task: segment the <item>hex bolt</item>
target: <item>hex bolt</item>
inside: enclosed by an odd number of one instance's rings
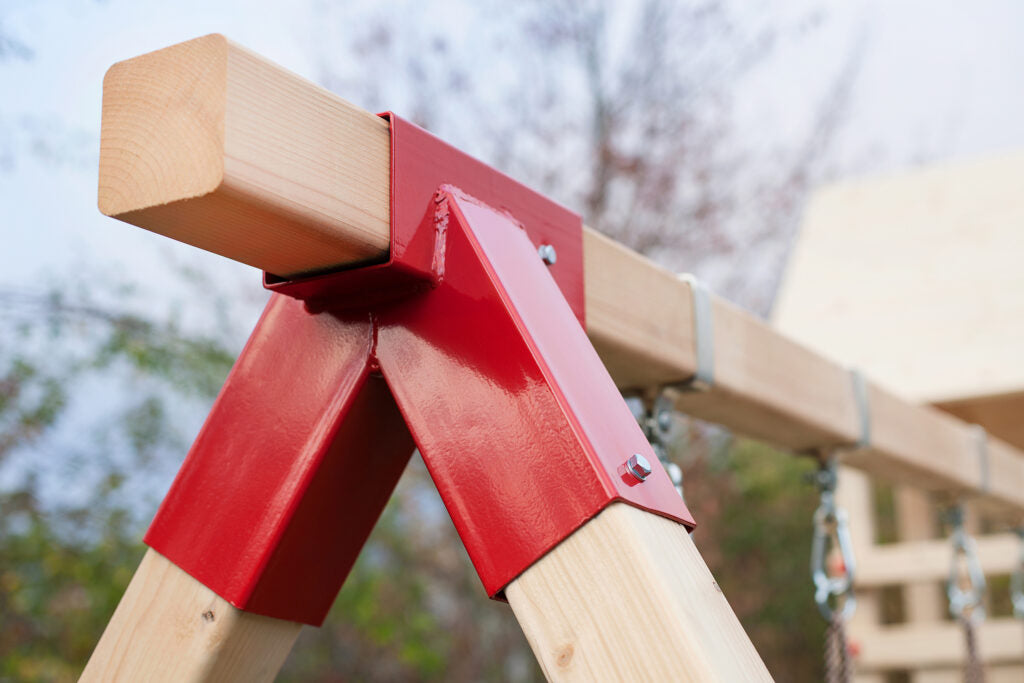
[[[626,469],[639,481],[644,481],[652,472],[651,464],[642,454],[634,453],[626,462]]]
[[[538,247],[538,253],[545,264],[549,266],[554,265],[557,260],[557,254],[555,248],[549,244],[543,244]]]

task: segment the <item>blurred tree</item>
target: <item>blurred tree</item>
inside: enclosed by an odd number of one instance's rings
[[[763,316],[768,311],[805,194],[831,172],[828,148],[842,129],[862,58],[863,39],[836,48],[844,56],[827,87],[809,85],[801,97],[817,100],[816,114],[794,138],[737,128],[736,98],[743,81],[772,59],[776,48],[813,32],[824,16],[814,3],[790,13],[731,0],[539,1],[509,4],[449,2],[443,11],[406,2],[358,13],[335,4],[321,3],[314,30],[322,47],[318,81],[373,110],[395,109],[460,147],[581,212],[588,224],[675,270],[689,270],[709,279],[716,290]],[[452,31],[453,23],[471,23],[473,31]]]
[[[75,680],[141,556],[141,524],[152,514],[171,468],[180,460],[187,441],[181,436],[182,411],[190,402],[194,410],[204,409],[225,377],[234,354],[221,338],[184,331],[173,316],[162,323],[130,311],[131,289],[102,292],[103,286],[90,288],[71,286],[43,294],[11,289],[0,290],[0,317],[4,320],[0,348],[0,680]],[[93,408],[102,410],[102,416],[88,415]],[[94,299],[103,293],[116,301]]]
[[[787,145],[735,130],[732,98],[738,81],[770,56],[774,46],[815,25],[811,13],[781,25],[741,4],[722,1],[605,3],[594,0],[510,4],[491,1],[436,8],[408,2],[391,6],[319,2],[314,43],[323,83],[371,108],[395,107],[458,145],[582,211],[589,223],[674,268],[706,269],[720,290],[762,313],[767,310],[800,199],[823,172],[823,153],[840,126],[860,55],[855,46],[821,101],[817,118],[799,145]],[[0,559],[0,680],[72,680],[83,664],[142,554],[138,539],[188,445],[186,435],[213,398],[236,351],[237,332],[215,304],[209,324],[189,328],[173,315],[151,312],[131,288],[75,282],[42,297],[12,289],[0,296]],[[321,630],[306,629],[282,673],[282,680],[541,680],[541,675],[508,608],[487,600],[421,463],[415,458]],[[718,444],[715,431],[694,427],[676,455],[686,470],[688,499],[702,525],[694,538],[778,680],[817,679],[820,632],[806,570],[814,492],[799,477],[808,464],[749,442]],[[35,51],[0,26],[0,59],[31,59]],[[31,147],[49,163],[60,162],[45,143],[53,131],[38,130]]]
[[[586,222],[671,268],[698,272],[728,297],[763,315],[768,311],[804,196],[829,174],[828,147],[841,130],[861,60],[863,40],[849,44],[831,83],[818,95],[817,113],[796,143],[735,129],[734,97],[741,80],[771,58],[775,47],[814,29],[823,17],[809,9],[787,20],[729,0],[611,2],[553,2],[446,6],[442,22],[435,7],[418,12],[413,4],[356,14],[328,3],[320,6],[317,44],[332,47],[321,54],[319,80],[342,95],[378,110],[393,108],[456,144],[581,212]],[[779,680],[820,679],[822,623],[812,602],[808,563],[815,492],[801,478],[809,464],[750,442],[712,447],[718,434],[694,422],[679,457],[686,473],[688,497],[702,525],[694,537],[763,657]],[[458,22],[472,22],[474,31],[451,31]],[[329,627],[319,637],[345,640]],[[444,543],[459,545],[450,531]]]

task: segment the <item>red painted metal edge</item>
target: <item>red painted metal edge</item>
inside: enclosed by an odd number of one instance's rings
[[[204,425],[146,535],[145,542],[236,607],[278,618],[320,625],[412,453],[413,443],[383,380],[368,371],[373,332],[367,314],[351,319],[309,313],[299,301],[275,294],[231,372]]]
[[[266,279],[276,294],[242,353],[145,539],[152,547],[239,608],[283,619],[320,624],[402,471],[413,446],[410,429],[489,595],[497,597],[510,581],[611,502],[624,501],[693,527],[692,519],[589,342],[583,328],[582,224],[579,217],[458,152],[416,127],[392,116],[392,250],[387,263],[289,282]],[[654,464],[644,481],[627,472],[625,462],[636,452]],[[536,253],[539,242],[556,246],[558,263],[549,268]],[[466,183],[462,190],[441,183],[447,179]]]
[[[497,596],[509,582],[611,502],[624,501],[693,526],[693,519],[663,468],[657,464],[644,482],[625,471],[626,460],[638,453],[658,464],[655,454],[527,235],[512,218],[448,187],[437,195],[434,223],[446,223],[445,276],[429,294],[408,299],[379,311],[376,357],[489,596]]]
[[[396,300],[413,292],[428,289],[434,282],[436,235],[433,229],[418,230],[431,211],[432,196],[442,183],[452,184],[516,218],[536,247],[548,243],[556,249],[557,261],[551,268],[552,274],[581,325],[585,323],[585,292],[583,282],[582,220],[577,214],[458,150],[422,129],[390,112],[380,115],[388,121],[391,133],[391,246],[387,262],[303,278],[288,280],[265,272],[263,285],[270,290],[305,300],[311,310],[339,309],[352,306],[363,308],[373,304]]]

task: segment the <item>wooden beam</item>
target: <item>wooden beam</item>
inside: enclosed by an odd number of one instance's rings
[[[859,422],[851,377],[839,364],[813,353],[777,332],[764,322],[720,297],[711,294],[714,382],[708,392],[687,392],[679,394],[676,404],[683,411],[703,419],[725,425],[741,433],[796,452],[856,442],[859,434]],[[651,298],[666,301],[660,294]]]
[[[967,422],[981,425],[991,433],[1018,448],[1024,448],[1024,421],[1021,417],[1024,413],[1024,391],[974,397],[934,403],[937,407]]]
[[[526,571],[506,589],[507,598],[549,681],[764,681],[772,679],[682,525],[621,503],[608,507]]]
[[[869,551],[857,556],[857,587],[873,587],[913,583],[936,583],[947,580],[952,559],[952,547],[947,539],[907,541],[876,546]],[[1008,575],[1015,569],[1020,550],[1020,541],[1014,533],[1004,533],[976,537],[979,561],[987,576]]]
[[[932,165],[896,174],[842,182],[817,191],[808,204],[776,302],[776,318],[781,328],[815,348],[855,365],[912,400],[954,406],[961,417],[980,424],[1003,439],[1024,448],[1024,428],[1019,416],[1024,405],[1024,363],[1020,362],[1020,341],[1024,336],[1024,269],[1020,268],[1020,226],[1024,218],[1024,200],[1019,179],[1024,173],[1024,153],[1018,151],[982,159]]]
[[[389,132],[385,122],[214,33],[113,65],[105,76],[100,151],[99,208],[105,214],[280,275],[290,275],[385,257],[389,241]]]
[[[949,668],[941,669],[924,669],[914,672],[912,683],[964,683],[964,674],[962,665]],[[1020,683],[1024,678],[1024,666],[1010,664],[1008,665],[990,665],[985,667],[985,683]]]
[[[930,496],[922,491],[913,487],[901,486],[894,491],[895,513],[899,539],[903,542],[932,540],[936,538],[938,529],[938,511]],[[936,587],[936,581],[912,582],[903,586],[904,614],[908,623],[941,621],[949,609]],[[946,571],[948,573],[952,553],[948,540],[945,544],[949,552],[947,556]],[[874,552],[876,548],[871,548],[869,552]],[[922,683],[915,679],[912,683]]]
[[[963,630],[960,625],[951,622],[937,624],[888,626],[863,635],[860,640],[860,651],[856,664],[859,670],[869,671],[883,669],[900,670],[962,666],[966,656]],[[978,627],[977,640],[982,660],[986,665],[998,663],[1019,664],[1024,654],[1024,638],[1020,621],[1012,618],[988,619]]]
[[[977,432],[973,427],[933,407],[911,404],[874,383],[868,382],[871,431],[871,447],[854,451],[844,456],[844,463],[889,481],[907,484],[951,497],[973,497],[986,512],[1015,521],[1024,513],[1024,454],[998,439],[988,437],[985,456],[979,451]]]
[[[389,141],[387,128],[380,119],[214,34],[116,64],[105,77],[100,168],[100,208],[109,215],[283,276],[381,259],[389,244]],[[689,413],[795,452],[854,443],[860,434],[857,407],[848,373],[842,366],[795,343],[757,319],[715,296],[712,300],[715,383],[709,392],[679,393],[678,405]],[[586,228],[584,242],[588,333],[620,388],[678,384],[696,372],[692,292],[688,282]],[[938,490],[979,494],[1013,517],[1024,515],[1024,455],[997,443],[990,456],[991,491],[984,491],[972,432],[962,423],[938,411],[917,406],[870,384],[873,448],[849,456],[848,463],[885,478]]]
[[[301,629],[301,624],[264,617],[236,609],[151,548],[146,553],[140,565],[80,678],[83,683],[116,681],[128,683],[138,681],[194,683],[272,681],[287,657]]]

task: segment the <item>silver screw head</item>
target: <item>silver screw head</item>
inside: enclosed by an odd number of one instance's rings
[[[639,481],[644,481],[652,472],[651,463],[641,454],[635,453],[630,456],[626,463],[626,469]]]
[[[543,244],[538,247],[538,253],[545,264],[550,266],[555,264],[557,260],[557,254],[555,248],[549,244]]]

